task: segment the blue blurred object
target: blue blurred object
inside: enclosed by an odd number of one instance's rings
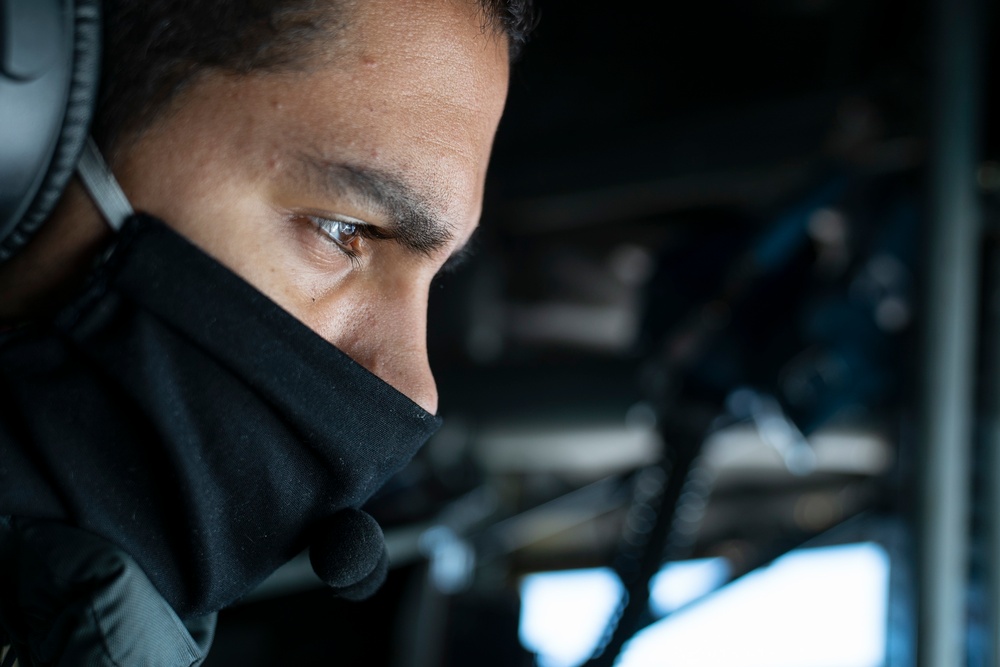
[[[661,253],[658,272],[647,289],[643,341],[661,371],[673,376],[674,399],[704,401],[721,408],[730,392],[747,386],[774,398],[805,435],[837,416],[875,412],[897,398],[905,380],[899,372],[912,317],[913,267],[919,219],[915,192],[905,176],[865,178],[836,175],[763,225],[722,213]]]

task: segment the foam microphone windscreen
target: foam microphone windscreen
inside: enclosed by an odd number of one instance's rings
[[[347,508],[336,513],[317,526],[309,551],[310,562],[317,575],[341,597],[353,600],[365,599],[375,593],[387,576],[389,561],[382,530],[373,517],[359,509]]]

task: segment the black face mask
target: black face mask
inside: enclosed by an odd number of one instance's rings
[[[0,514],[65,520],[108,539],[130,553],[182,618],[214,612],[246,594],[276,568],[310,545],[314,568],[333,586],[363,585],[386,560],[380,531],[366,515],[354,511],[407,462],[438,427],[439,420],[346,356],[242,280],[155,219],[141,215],[129,218],[108,258],[79,298],[50,321],[6,334],[0,346]]]

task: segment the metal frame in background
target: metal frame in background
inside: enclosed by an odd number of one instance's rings
[[[919,403],[919,450],[917,482],[917,538],[918,606],[917,662],[920,667],[961,667],[965,665],[968,630],[967,597],[970,542],[972,440],[978,295],[980,272],[981,216],[976,187],[981,97],[982,30],[985,8],[981,0],[933,0],[929,17],[930,49],[928,194],[926,223],[923,373]]]

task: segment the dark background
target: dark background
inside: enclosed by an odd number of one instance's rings
[[[886,545],[906,559],[912,513],[913,388],[920,316],[921,253],[929,116],[930,27],[925,3],[884,0],[727,0],[623,5],[589,0],[539,1],[540,25],[513,71],[509,103],[497,137],[475,255],[433,288],[429,341],[447,426],[368,508],[401,546],[385,587],[368,602],[349,603],[309,584],[275,588],[223,612],[209,665],[532,665],[517,641],[517,575],[528,572],[616,563],[635,472],[656,462],[614,439],[652,424],[665,451],[698,448],[706,433],[747,420],[730,399],[739,387],[776,400],[786,420],[807,435],[834,426],[876,434],[891,446],[891,464],[880,469],[751,476],[724,469],[696,535],[676,556],[725,555],[738,573],[857,516],[901,526],[902,542]],[[434,590],[427,553],[412,536],[433,525],[445,525],[476,548],[477,565],[457,591]],[[564,507],[586,516],[519,548],[497,547],[505,520],[603,480],[607,485]],[[990,222],[1000,183],[1000,140],[990,112],[996,109],[996,51],[986,53],[980,186]],[[607,443],[545,453],[549,435],[609,432]],[[524,446],[513,462],[500,450],[513,432]],[[911,643],[912,619],[903,619],[889,629]],[[823,510],[802,516],[804,498]],[[996,35],[996,11],[983,30]],[[911,595],[904,580],[894,595]]]

